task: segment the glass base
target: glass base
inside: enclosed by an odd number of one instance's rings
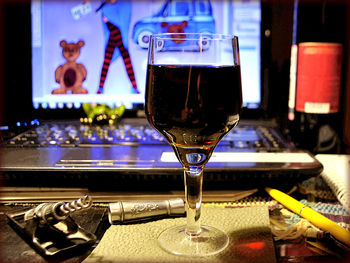
[[[221,252],[228,246],[229,242],[229,237],[225,233],[220,230],[213,227],[203,225],[205,226],[201,226],[201,234],[193,236],[186,234],[186,226],[178,226],[167,229],[160,234],[158,238],[158,242],[161,248],[168,252],[172,254],[184,256],[195,257],[201,257],[213,255]]]

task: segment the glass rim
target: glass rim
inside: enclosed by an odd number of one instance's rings
[[[211,33],[207,33],[203,32],[205,33],[163,33],[151,34],[150,37],[154,39],[169,40],[199,40],[206,36],[210,36],[212,38],[204,39],[207,40],[211,41],[218,40],[227,40],[238,39],[238,36],[231,34]],[[180,36],[189,36],[189,38],[184,38]]]

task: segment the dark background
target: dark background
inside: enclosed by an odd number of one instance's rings
[[[1,125],[7,125],[17,121],[27,121],[37,117],[53,119],[64,118],[68,115],[79,117],[83,115],[82,111],[69,112],[68,109],[44,112],[29,110],[31,106],[31,63],[30,0],[0,0],[0,121]],[[292,139],[299,139],[305,137],[304,134],[295,135],[300,125],[298,121],[291,122],[287,120],[288,108],[290,49],[292,42],[293,18],[293,0],[262,0],[263,11],[262,16],[262,63],[263,99],[262,108],[252,112],[244,111],[243,118],[255,118],[259,116],[263,118],[273,118],[280,124],[282,133]],[[343,60],[340,105],[340,111],[336,117],[331,116],[327,119],[333,119],[332,124],[341,138],[342,152],[350,151],[350,70],[349,66],[350,56],[350,41],[348,32],[350,32],[350,0],[299,0],[299,6],[297,42],[304,42],[308,41],[317,42],[339,42],[343,44]]]

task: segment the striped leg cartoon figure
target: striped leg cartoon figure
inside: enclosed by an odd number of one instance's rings
[[[98,91],[96,92],[101,95],[103,92],[105,82],[111,62],[120,56],[122,57],[128,77],[131,83],[135,93],[140,93],[137,87],[134,71],[131,60],[127,45],[128,28],[130,20],[129,16],[125,12],[125,5],[128,4],[127,1],[109,1],[108,4],[103,3],[99,9],[102,13],[102,18],[104,23],[105,33],[108,37],[108,38],[105,50],[104,61],[102,67]],[[118,7],[118,3],[124,5],[123,10],[124,14],[120,14],[119,12],[121,8]],[[116,51],[116,47],[118,50]]]

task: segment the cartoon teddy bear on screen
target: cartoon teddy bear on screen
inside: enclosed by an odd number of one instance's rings
[[[181,40],[187,36],[181,34],[181,33],[185,33],[185,28],[187,27],[188,23],[187,21],[183,21],[179,24],[170,24],[167,22],[163,22],[162,21],[161,26],[163,30],[162,33],[178,33],[180,34],[173,34],[172,37],[173,38],[177,38],[172,41],[176,43],[176,44],[180,44],[185,40]]]
[[[62,48],[62,52],[63,56],[67,61],[65,64],[61,65],[56,69],[55,74],[55,78],[56,82],[60,84],[60,87],[53,90],[52,94],[86,94],[88,93],[87,89],[83,88],[82,85],[83,82],[86,78],[87,72],[83,64],[77,64],[76,60],[79,56],[81,47],[83,47],[85,43],[81,40],[76,43],[67,43],[64,39],[59,43]]]

